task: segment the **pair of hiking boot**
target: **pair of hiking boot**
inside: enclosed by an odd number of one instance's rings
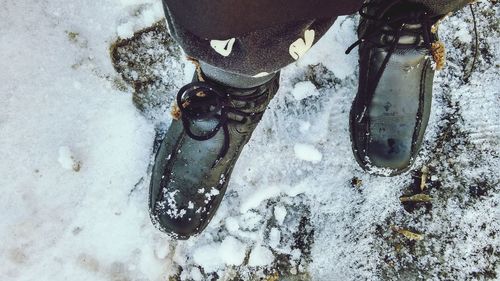
[[[365,3],[360,11],[362,17],[358,30],[359,40],[348,49],[347,53],[359,46],[359,87],[350,112],[350,129],[353,152],[358,163],[364,170],[377,174],[390,176],[399,174],[409,169],[422,142],[430,111],[435,63],[432,56],[437,37],[432,27],[441,16],[427,10],[424,6],[401,1],[373,1]],[[225,193],[232,170],[244,146],[248,142],[270,101],[278,90],[279,73],[275,74],[269,81],[257,87],[246,89],[231,88],[208,80],[200,70],[190,84],[183,87],[177,95],[178,119],[173,121],[157,154],[150,186],[150,212],[153,223],[161,230],[178,239],[186,239],[201,232],[208,224],[218,208]]]

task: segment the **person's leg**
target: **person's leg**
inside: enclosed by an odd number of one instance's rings
[[[233,38],[206,39],[196,36],[178,23],[165,4],[165,12],[170,34],[179,44],[188,56],[195,59],[197,70],[194,81],[181,89],[177,97],[178,119],[173,121],[157,154],[150,187],[150,210],[152,221],[161,230],[179,239],[186,239],[201,232],[207,225],[215,213],[223,197],[234,166],[244,146],[248,141],[272,98],[277,92],[279,85],[279,72],[281,68],[297,60],[319,40],[334,22],[335,18],[320,20],[302,20],[255,31]]]
[[[164,5],[167,24],[170,34],[181,47],[187,56],[194,58],[200,62],[205,73],[208,69],[213,70],[217,68],[222,71],[251,78],[257,78],[277,72],[285,66],[297,60],[321,38],[335,21],[335,17],[319,20],[305,20],[293,22],[255,31],[236,37],[211,39],[198,37],[179,24],[169,11],[168,6]]]
[[[351,138],[355,157],[362,168],[373,173],[383,175],[393,175],[401,173],[409,169],[421,146],[430,113],[434,70],[442,64],[444,48],[438,40],[436,22],[444,16],[463,7],[468,1],[461,0],[445,1],[415,0],[398,1],[380,0],[367,1],[361,12],[362,17],[358,31],[360,40],[352,46],[359,44],[360,66],[358,92],[351,109],[350,122]]]

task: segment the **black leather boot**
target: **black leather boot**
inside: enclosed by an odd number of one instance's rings
[[[348,49],[347,53],[359,44],[359,88],[350,112],[350,128],[353,151],[356,159],[362,168],[372,173],[389,176],[404,172],[410,167],[421,146],[431,109],[432,87],[435,68],[439,63],[439,49],[444,50],[438,39],[433,26],[442,16],[433,13],[423,5],[400,0],[396,1],[370,1],[364,4],[360,12],[362,18],[358,30],[359,40]]]
[[[186,239],[204,230],[216,212],[223,198],[234,166],[244,146],[248,141],[272,98],[277,92],[279,85],[279,73],[264,84],[250,89],[241,89],[224,86],[209,80],[200,73],[201,80],[197,75],[193,82],[183,87],[177,95],[177,104],[180,110],[180,119],[173,121],[157,154],[150,186],[150,213],[153,223],[161,230],[178,239]]]

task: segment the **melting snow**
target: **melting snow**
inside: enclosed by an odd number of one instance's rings
[[[498,279],[499,217],[498,165],[499,143],[499,36],[494,26],[499,7],[485,1],[476,4],[481,49],[475,72],[464,82],[471,65],[473,36],[468,8],[442,22],[440,34],[448,49],[448,66],[436,75],[432,114],[424,146],[413,168],[420,169],[424,164],[432,166],[429,193],[433,199],[431,212],[424,208],[411,212],[404,209],[399,199],[415,181],[412,171],[394,178],[373,177],[363,172],[353,160],[348,133],[348,112],[356,90],[357,55],[343,56],[344,50],[357,39],[355,33],[357,17],[340,17],[330,31],[301,60],[283,70],[280,89],[235,167],[226,196],[212,222],[201,235],[181,242],[171,240],[151,226],[147,209],[149,172],[156,129],[171,121],[165,104],[150,120],[140,114],[132,102],[132,86],[126,86],[110,64],[109,47],[118,37],[130,37],[136,31],[163,19],[161,1],[133,0],[87,2],[54,0],[50,1],[5,1],[0,12],[0,59],[3,68],[0,74],[0,184],[2,188],[0,224],[1,280],[165,280],[177,274],[183,280],[208,280],[207,274],[230,277],[235,271],[251,278],[264,275],[258,268],[285,262],[291,265],[290,274],[307,271],[312,280],[349,280],[418,279]],[[178,58],[166,68],[153,69],[167,84],[176,85],[191,81],[193,66]],[[424,234],[422,241],[409,242],[392,230],[404,228]],[[199,189],[198,193],[213,198],[219,191]],[[165,52],[160,46],[147,49],[146,53]],[[183,216],[187,210],[173,210],[173,216]],[[137,72],[129,74],[134,79],[144,78]],[[205,212],[206,208],[198,207],[195,212]],[[160,91],[170,97],[176,93]],[[145,46],[153,40],[144,38]]]
[[[294,145],[294,148],[295,156],[299,159],[316,163],[321,161],[323,157],[320,151],[316,149],[313,145],[299,143]]]

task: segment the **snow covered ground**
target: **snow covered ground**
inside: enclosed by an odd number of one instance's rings
[[[468,8],[442,22],[440,34],[448,49],[447,67],[437,75],[434,89],[433,112],[424,147],[412,171],[397,177],[384,178],[367,175],[356,164],[351,153],[347,120],[349,108],[356,91],[356,55],[344,56],[343,52],[355,39],[356,17],[341,17],[332,29],[302,60],[283,71],[281,89],[237,164],[225,199],[217,215],[203,234],[184,242],[173,241],[152,227],[147,212],[148,175],[156,141],[170,121],[169,107],[177,88],[190,80],[193,70],[163,31],[161,3],[151,0],[64,1],[60,0],[22,1],[6,0],[0,10],[0,171],[0,205],[5,209],[0,214],[0,280],[197,280],[350,280],[451,280],[500,279],[500,239],[500,167],[500,38],[499,8],[495,1],[483,1],[475,6],[481,47],[474,72],[470,73],[474,48],[474,37],[471,14]],[[402,205],[400,197],[418,194],[422,178],[427,184],[425,191],[431,202]],[[117,42],[118,37],[131,39]]]

